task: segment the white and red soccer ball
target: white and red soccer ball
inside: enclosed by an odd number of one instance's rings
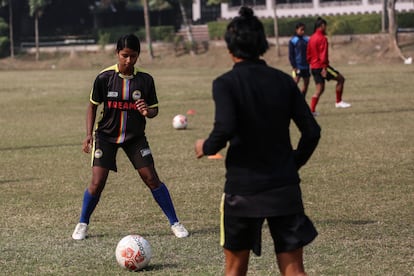
[[[188,125],[188,121],[186,116],[181,114],[178,114],[173,118],[172,123],[173,128],[180,130],[182,129],[186,129]]]
[[[146,267],[149,263],[151,259],[151,247],[148,241],[139,235],[128,235],[123,238],[118,242],[115,253],[118,264],[122,267],[127,269],[131,271],[137,271],[142,269]]]

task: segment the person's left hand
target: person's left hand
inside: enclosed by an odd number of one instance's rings
[[[136,101],[136,105],[137,109],[143,116],[147,116],[148,112],[148,107],[144,100],[145,99],[140,99]]]
[[[195,148],[195,153],[197,158],[200,158],[204,156],[203,149],[203,145],[205,141],[204,139],[198,139],[197,141],[196,139],[194,150]]]

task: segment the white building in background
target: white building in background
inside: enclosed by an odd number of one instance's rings
[[[353,14],[381,13],[383,9],[383,0],[359,0],[355,1],[345,0],[340,1],[314,0],[276,0],[277,4],[276,8],[277,16],[281,18],[284,17],[297,17],[334,15]],[[238,12],[241,5],[246,5],[254,8],[255,15],[262,18],[273,17],[273,4],[275,0],[230,0],[230,3],[222,3],[220,6],[220,18],[225,19],[229,19],[238,15]],[[396,3],[396,11],[414,11],[414,0],[398,0]],[[194,0],[193,5],[193,20],[196,21],[202,17],[202,3],[205,1],[199,0]]]

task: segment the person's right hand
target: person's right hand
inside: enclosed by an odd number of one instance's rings
[[[90,153],[92,148],[93,139],[92,135],[89,135],[84,139],[82,147],[83,152],[88,153]]]
[[[327,69],[325,68],[323,68],[321,72],[322,77],[325,78],[326,78],[327,74]]]

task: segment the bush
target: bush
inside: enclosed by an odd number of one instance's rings
[[[99,45],[103,48],[108,44],[112,42],[110,38],[111,34],[107,32],[103,31],[99,31],[98,36],[98,37],[97,41]]]
[[[9,37],[1,36],[0,37],[0,57],[5,57],[9,55],[9,52],[10,42],[8,38]]]
[[[379,33],[381,30],[381,15],[375,14],[366,14],[364,15],[357,15],[329,16],[325,18],[328,23],[328,31],[331,35],[338,34],[366,34]]]
[[[397,23],[399,27],[404,28],[414,28],[414,22],[413,17],[414,19],[414,13],[399,13],[401,14],[397,14]]]
[[[10,42],[8,36],[8,25],[4,20],[3,18],[0,18],[0,57],[5,57],[9,55],[9,50]]]
[[[110,43],[116,43],[118,39],[122,36],[126,34],[134,33],[136,31],[136,27],[132,26],[116,26],[118,27],[104,28],[100,28],[100,29],[96,31],[95,36],[99,44],[103,46]]]
[[[154,26],[156,27],[151,27],[150,31],[151,33],[151,39],[154,41],[174,42],[175,33],[175,31],[174,26]],[[135,32],[135,33],[140,39],[141,41],[145,41],[146,37],[145,28],[142,28]]]
[[[3,18],[0,18],[0,35],[7,35],[8,33],[8,29],[9,29],[8,25],[4,20]]]
[[[123,35],[132,33],[136,35],[142,41],[146,40],[145,28],[138,29],[134,26],[118,26],[120,27],[105,28],[101,28],[95,35],[97,39],[99,45],[104,46],[110,43],[116,43],[119,38]],[[175,34],[174,26],[158,26],[154,27],[151,27],[151,37],[153,41],[158,41],[173,42]]]
[[[330,35],[359,34],[372,34],[381,32],[381,14],[364,14],[362,15],[347,15],[329,16],[323,17],[328,23],[328,31]],[[318,17],[289,18],[278,18],[278,28],[279,36],[291,36],[294,34],[296,23],[301,22],[306,25],[306,34],[309,35],[313,34],[314,23]],[[221,21],[217,22],[209,22],[208,25],[210,37],[214,39],[219,38],[223,38],[228,21]],[[405,28],[409,27],[414,28],[414,13],[405,13],[397,14],[397,18],[398,26]],[[274,36],[274,27],[273,18],[266,18],[261,20],[264,26],[265,32],[267,36],[272,37]]]
[[[229,21],[218,21],[214,22],[211,22],[207,23],[208,27],[209,37],[212,39],[222,39],[224,38],[224,34],[226,30],[226,27]]]

